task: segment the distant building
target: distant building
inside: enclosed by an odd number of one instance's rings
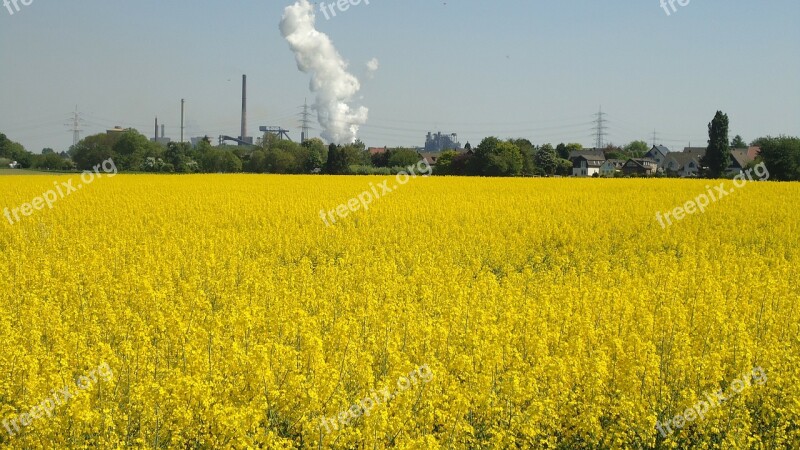
[[[449,134],[445,134],[438,132],[435,134],[429,132],[426,137],[426,141],[424,149],[425,152],[439,152],[452,149],[459,149],[461,146],[456,133]]]
[[[440,153],[428,153],[422,152],[424,153],[419,153],[422,160],[424,160],[427,165],[431,166],[435,166],[437,162],[437,160],[440,155]]]
[[[626,175],[632,175],[634,174],[642,176],[647,176],[656,174],[657,170],[657,165],[655,160],[647,158],[634,158],[627,160],[622,169],[623,173]]]
[[[601,167],[606,161],[605,156],[591,155],[580,155],[573,160],[573,168],[572,175],[578,177],[588,177],[599,176]]]
[[[119,126],[116,126],[112,129],[107,130],[107,134],[109,135],[120,134],[130,131],[132,131],[132,128],[123,128]]]
[[[663,163],[663,167],[668,174],[679,176],[683,178],[690,177],[697,177],[699,173],[701,155],[700,157],[696,152],[671,152],[665,159]]]
[[[703,147],[686,147],[682,153],[669,153],[677,157],[665,162],[665,169],[671,172],[677,172],[679,176],[698,176],[701,168],[701,162],[706,153],[707,148]],[[760,147],[750,147],[746,149],[731,149],[731,161],[727,169],[727,173],[735,175],[739,174],[745,169],[747,165],[754,161],[760,152]],[[679,167],[678,171],[675,167]]]
[[[706,147],[685,147],[683,151],[683,153],[689,153],[698,158],[698,160],[702,158],[705,154],[707,149]]]
[[[592,149],[588,149],[576,150],[570,151],[568,158],[570,161],[574,163],[576,159],[583,156],[583,157],[602,158],[602,161],[606,159],[604,149],[598,149],[594,148]]]
[[[171,141],[171,139],[165,137],[165,125],[161,123],[160,134],[161,135],[150,139],[153,142],[155,142],[164,146],[167,146]]]
[[[663,167],[663,164],[667,156],[670,152],[668,148],[662,145],[655,145],[642,157],[655,160],[659,167]]]
[[[608,159],[601,165],[600,170],[600,176],[605,177],[611,177],[615,176],[617,172],[621,172],[624,165],[626,161],[621,159]]]
[[[190,140],[192,147],[196,147],[198,145],[203,141],[206,140],[211,144],[211,139],[207,136],[204,136],[200,137],[194,137],[190,138]]]
[[[731,149],[731,163],[728,169],[729,172],[737,175],[743,172],[747,165],[754,161],[760,151],[760,147],[751,147],[748,149]]]

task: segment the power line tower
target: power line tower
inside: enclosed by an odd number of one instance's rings
[[[605,139],[608,135],[606,131],[606,124],[607,120],[604,118],[607,114],[602,112],[602,106],[601,106],[598,113],[594,115],[597,118],[595,122],[596,124],[593,129],[595,133],[596,142],[595,144],[595,148],[600,149],[605,147]]]
[[[80,132],[83,131],[80,127],[81,127],[82,118],[81,118],[76,104],[76,106],[69,123],[64,124],[71,130],[73,134],[73,145],[77,145],[80,140]]]
[[[655,129],[653,132],[653,147],[657,146],[656,145],[657,139],[657,132]]]
[[[303,107],[303,112],[299,114],[302,117],[301,122],[301,143],[309,139],[310,122],[311,122],[310,118],[311,114],[308,111],[307,99],[305,99]]]
[[[185,110],[185,99],[181,99],[181,115],[180,136],[180,142],[183,143],[184,141],[184,132],[185,128],[184,124]]]

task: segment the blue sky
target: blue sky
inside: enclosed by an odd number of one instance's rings
[[[357,103],[370,108],[369,120],[359,134],[368,146],[423,145],[426,131],[458,132],[461,141],[476,144],[487,135],[528,138],[535,143],[578,142],[592,146],[591,122],[600,105],[607,114],[609,141],[620,145],[635,139],[651,140],[656,129],[659,142],[673,148],[705,144],[707,124],[719,108],[730,115],[732,133],[750,140],[766,134],[800,135],[800,3],[795,0],[743,1],[694,0],[668,17],[657,0],[571,1],[372,0],[327,20],[318,13],[317,28],[328,34],[363,86]],[[290,129],[295,140],[299,138],[297,113],[308,93],[309,76],[300,72],[277,27],[287,1],[131,0],[36,0],[13,15],[0,8],[0,131],[37,153],[45,146],[64,151],[72,142],[72,134],[65,125],[76,105],[85,119],[83,136],[117,125],[136,128],[150,137],[154,115],[167,125],[167,136],[178,138],[181,97],[187,100],[187,136],[238,135],[242,73],[249,75],[249,129],[254,132],[259,125],[279,125]],[[380,70],[369,80],[365,65],[373,56],[380,61]]]

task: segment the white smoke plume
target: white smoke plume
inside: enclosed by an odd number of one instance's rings
[[[322,138],[337,144],[347,144],[356,141],[359,126],[367,122],[368,111],[366,107],[351,108],[350,103],[361,87],[358,79],[347,71],[347,64],[340,55],[327,35],[316,30],[314,8],[307,0],[298,0],[292,5],[286,7],[280,24],[280,30],[295,55],[299,71],[311,74],[310,90],[316,94],[315,107],[320,125],[323,127]]]
[[[378,70],[380,66],[379,62],[377,58],[372,58],[371,60],[367,62],[367,68],[370,73],[372,73]]]

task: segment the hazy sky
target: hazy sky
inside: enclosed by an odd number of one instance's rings
[[[318,13],[317,28],[328,34],[362,84],[358,105],[369,107],[369,119],[359,135],[368,146],[423,145],[426,131],[454,132],[474,145],[484,136],[525,137],[536,143],[578,142],[593,146],[592,121],[600,105],[608,115],[608,140],[619,145],[638,138],[650,141],[655,128],[659,142],[675,148],[706,143],[707,125],[719,108],[730,115],[732,134],[741,134],[747,141],[766,134],[800,134],[800,3],[796,0],[695,0],[668,16],[656,0],[493,0],[371,0],[327,20]],[[251,135],[259,125],[279,125],[291,129],[293,139],[299,139],[297,114],[309,92],[309,76],[301,73],[277,26],[288,1],[134,0],[35,0],[14,14],[0,8],[0,131],[37,153],[45,146],[64,151],[73,141],[67,124],[76,105],[84,120],[84,136],[118,125],[135,128],[151,137],[155,115],[167,126],[167,136],[178,139],[181,97],[187,100],[187,136],[239,135],[241,74],[248,74]],[[375,57],[381,68],[368,80],[366,62]]]

